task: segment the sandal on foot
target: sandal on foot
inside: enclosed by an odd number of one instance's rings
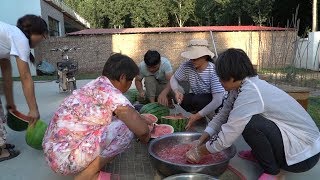
[[[277,179],[276,176],[264,173],[257,179],[260,180],[276,180]]]
[[[7,145],[6,143],[4,149],[14,149],[15,147],[15,145],[7,143]]]
[[[107,173],[107,172],[100,171],[99,175],[98,180],[110,180],[111,178],[111,173]]]
[[[120,176],[117,174],[113,174],[101,171],[100,171],[99,175],[98,180],[120,180]]]
[[[251,150],[248,150],[244,151],[240,151],[238,154],[239,157],[246,160],[256,163],[257,161],[254,155],[253,155]]]
[[[8,153],[9,151],[9,156],[5,157],[2,157],[0,158],[0,162],[3,161],[11,159],[17,157],[20,153],[20,151],[11,149],[7,149]],[[0,149],[0,155],[2,153],[2,149]]]

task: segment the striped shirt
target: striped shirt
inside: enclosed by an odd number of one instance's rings
[[[225,91],[220,82],[217,75],[215,70],[215,66],[213,63],[209,62],[207,68],[201,72],[197,72],[194,66],[191,61],[187,61],[180,66],[175,73],[174,76],[178,81],[188,81],[190,85],[191,91],[195,94],[205,94],[212,93],[212,94],[224,92]]]

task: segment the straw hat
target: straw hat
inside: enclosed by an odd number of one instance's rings
[[[181,56],[188,59],[195,59],[199,58],[203,56],[209,55],[212,58],[216,55],[208,49],[208,41],[203,39],[192,39],[194,40],[190,40],[186,51],[181,53]]]

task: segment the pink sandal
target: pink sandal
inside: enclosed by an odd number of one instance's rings
[[[276,176],[264,173],[257,179],[260,180],[276,180],[277,179]]]
[[[120,180],[120,176],[117,174],[113,174],[101,171],[100,171],[99,175],[98,180]]]
[[[239,157],[246,160],[256,163],[257,163],[257,161],[254,155],[253,155],[251,150],[247,150],[245,151],[240,151],[238,154]]]

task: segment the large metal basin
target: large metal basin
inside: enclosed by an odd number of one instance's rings
[[[187,164],[188,165],[174,163],[164,160],[157,156],[157,152],[166,147],[173,144],[189,143],[193,141],[198,139],[201,135],[200,133],[188,132],[183,132],[179,133],[175,133],[168,135],[152,140],[149,145],[148,150],[151,160],[152,165],[163,175],[166,176],[183,173],[198,173],[211,175],[216,177],[222,174],[227,168],[230,159],[234,157],[236,152],[236,149],[234,145],[223,151],[227,158],[221,162],[210,164],[201,165]]]

